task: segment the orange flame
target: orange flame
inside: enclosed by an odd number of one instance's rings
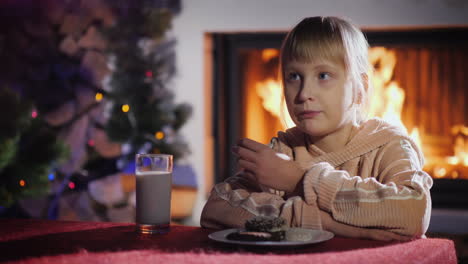
[[[391,80],[396,62],[396,57],[395,52],[382,47],[376,47],[369,50],[369,56],[371,65],[379,65],[370,75],[374,90],[370,101],[369,112],[369,116],[378,116],[392,124],[406,129],[401,120],[401,114],[405,96],[403,89],[399,87],[397,82]]]
[[[454,156],[447,157],[446,159],[448,164],[454,165],[463,164],[463,166],[468,166],[468,127],[466,127],[462,125],[458,125],[453,127],[452,128],[452,133],[456,136],[455,140],[454,151]]]
[[[422,150],[423,149],[422,146],[422,142],[420,136],[419,131],[417,127],[413,128],[413,129],[410,135],[410,136],[414,141],[418,147],[418,148]]]
[[[271,59],[279,56],[279,50],[277,49],[265,49],[263,50],[262,51],[262,60],[265,62],[269,61]]]
[[[282,124],[284,129],[290,128],[295,126],[295,125],[290,116],[287,109],[286,102],[285,102],[280,82],[271,78],[269,78],[264,81],[256,83],[256,91],[258,95],[262,98],[262,104],[265,109],[275,116],[280,120]]]

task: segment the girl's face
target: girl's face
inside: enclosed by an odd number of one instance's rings
[[[309,62],[291,61],[284,63],[284,89],[285,97],[288,109],[294,123],[304,132],[313,137],[320,137],[328,135],[351,123],[353,119],[352,102],[352,90],[351,83],[348,79],[343,63],[326,59]]]

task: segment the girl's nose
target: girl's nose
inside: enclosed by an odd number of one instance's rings
[[[313,101],[316,100],[316,95],[317,97],[316,90],[312,84],[307,85],[306,83],[299,91],[297,95],[297,101],[302,102],[309,100]]]

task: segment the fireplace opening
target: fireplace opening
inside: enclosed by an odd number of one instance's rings
[[[383,118],[394,124],[403,126],[421,147],[425,155],[426,163],[424,170],[434,178],[435,182],[432,194],[434,207],[468,208],[468,156],[468,110],[466,89],[468,82],[466,75],[468,71],[468,28],[438,28],[436,29],[384,30],[366,30],[365,33],[371,46],[369,52],[371,63],[374,69],[371,75],[374,92],[370,99],[369,115]],[[214,127],[215,181],[219,183],[235,171],[235,157],[230,153],[230,148],[239,138],[247,137],[266,144],[277,132],[291,126],[287,111],[281,96],[281,87],[278,76],[279,54],[280,44],[286,33],[260,33],[218,33],[210,35],[214,45],[213,61],[214,79],[213,87]]]

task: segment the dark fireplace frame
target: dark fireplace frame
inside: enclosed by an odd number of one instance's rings
[[[242,73],[239,69],[241,64],[239,53],[244,49],[256,49],[275,48],[279,49],[286,34],[285,32],[250,32],[246,33],[216,33],[210,34],[213,47],[213,78],[212,82],[213,92],[212,104],[213,108],[213,130],[215,167],[214,171],[215,183],[221,182],[236,170],[235,158],[231,151],[231,146],[235,145],[241,134],[242,124],[241,115],[242,93],[241,88]],[[391,29],[367,29],[363,30],[371,46],[384,45],[391,46],[452,45],[464,45],[468,48],[468,27],[456,27],[444,28],[435,28]],[[434,207],[453,208],[468,208],[468,180],[458,180],[436,179],[431,191]]]

